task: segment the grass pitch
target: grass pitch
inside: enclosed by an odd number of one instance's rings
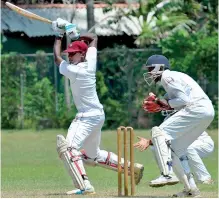
[[[57,155],[56,148],[56,135],[61,134],[66,135],[66,130],[46,130],[42,131],[26,130],[19,131],[17,130],[2,130],[2,149],[1,153],[2,157],[1,167],[2,165],[1,176],[1,196],[5,198],[71,198],[75,196],[65,196],[65,192],[73,189],[71,180],[64,168],[63,164]],[[160,188],[152,188],[147,185],[149,181],[159,176],[159,172],[151,151],[149,150],[142,152],[135,150],[135,158],[136,162],[142,163],[145,167],[143,179],[137,187],[136,185],[136,197],[142,197],[146,198],[155,197],[169,197],[173,194],[183,189],[183,185],[179,184],[172,186],[167,186]],[[89,197],[99,197],[103,198],[108,197],[117,197],[117,173],[113,171],[108,170],[98,167],[86,167],[89,178],[96,190],[97,194]],[[209,170],[215,182],[215,185],[198,185],[204,198],[218,198],[218,130],[210,130],[207,132],[211,135],[215,142],[215,149],[212,155],[204,159],[204,162]],[[117,142],[116,141],[116,131],[103,131],[102,134],[101,148],[116,153]],[[150,136],[149,131],[145,130],[136,130],[134,134],[141,136],[148,137]]]

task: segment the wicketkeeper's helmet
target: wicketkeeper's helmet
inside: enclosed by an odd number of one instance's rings
[[[143,67],[148,69],[148,72],[143,74],[144,78],[144,79],[149,86],[153,83],[156,79],[157,78],[162,75],[163,71],[167,69],[170,69],[170,65],[168,60],[165,56],[161,55],[153,55],[149,57],[146,63],[147,64]]]

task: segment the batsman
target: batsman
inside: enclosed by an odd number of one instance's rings
[[[153,127],[151,131],[152,141],[154,148],[157,161],[160,168],[164,177],[170,177],[171,166],[172,167],[179,180],[183,183],[184,187],[183,191],[173,195],[175,197],[198,197],[200,194],[193,177],[185,174],[183,167],[180,160],[180,157],[185,156],[188,147],[203,133],[213,120],[214,116],[214,109],[211,101],[198,84],[189,76],[183,73],[170,70],[170,65],[168,59],[162,55],[154,55],[149,57],[144,68],[149,71],[144,74],[144,78],[149,86],[154,82],[157,83],[159,82],[166,92],[166,99],[161,100],[157,98],[155,94],[151,93],[143,102],[143,108],[150,113],[159,112],[163,110],[176,110],[177,112],[163,122],[161,125]]]
[[[98,166],[117,171],[118,161],[117,162],[118,157],[116,154],[102,150],[99,147],[101,139],[101,129],[104,123],[105,116],[102,104],[99,101],[96,90],[96,74],[97,52],[97,36],[93,34],[89,33],[81,35],[77,29],[76,25],[72,24],[65,20],[59,18],[55,21],[53,21],[52,26],[57,35],[55,39],[54,48],[54,59],[59,68],[59,72],[70,80],[70,84],[73,97],[73,100],[78,112],[74,120],[72,121],[68,130],[66,139],[63,135],[57,135],[57,151],[67,170],[72,179],[74,185],[76,189],[67,192],[67,194],[95,194],[95,189],[91,184],[86,173],[83,163],[93,166]],[[62,38],[65,33],[73,40],[78,40],[72,42],[64,52],[68,53],[69,63],[61,58],[61,50]],[[144,166],[135,162],[134,166],[135,178],[135,183],[138,184],[142,178]],[[122,166],[124,169],[124,159],[122,159]],[[129,163],[129,169],[130,167],[130,161]]]

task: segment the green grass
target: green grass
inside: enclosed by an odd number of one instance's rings
[[[71,180],[67,174],[61,161],[58,157],[56,151],[56,135],[59,134],[67,135],[65,130],[51,130],[39,131],[29,130],[17,131],[19,130],[9,131],[3,130],[1,138],[2,138],[2,160],[1,164],[2,168],[1,173],[2,180],[1,184],[2,188],[1,191],[2,197],[13,198],[34,198],[45,198],[49,197],[53,198],[74,197],[65,195],[65,192],[73,188]],[[135,161],[144,164],[145,168],[143,178],[141,182],[136,188],[136,197],[169,197],[183,188],[183,184],[178,184],[174,186],[167,186],[160,188],[152,188],[148,186],[148,182],[158,176],[159,172],[154,159],[150,150],[143,152],[135,151]],[[96,190],[97,194],[92,197],[117,197],[117,173],[115,172],[98,167],[86,167],[89,178]],[[204,160],[204,161],[212,176],[215,182],[215,185],[199,185],[203,197],[207,198],[211,197],[218,198],[218,135],[217,130],[208,131],[215,141],[215,150],[213,154]],[[109,151],[116,152],[116,131],[102,131],[102,137],[101,148]],[[134,134],[142,136],[149,137],[149,131],[143,130],[136,130]]]

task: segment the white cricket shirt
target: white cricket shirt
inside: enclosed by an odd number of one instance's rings
[[[174,71],[166,70],[162,73],[161,82],[161,84],[164,88],[167,93],[169,99],[168,101],[169,105],[173,108],[181,108],[191,103],[199,100],[203,98],[207,99],[209,100],[208,96],[207,96],[199,85],[189,76],[183,73]]]
[[[103,107],[101,103],[99,101],[96,90],[96,71],[97,53],[97,49],[94,47],[89,47],[87,51],[86,56],[85,62],[82,62],[76,65],[67,63],[64,59],[59,66],[59,72],[70,80],[70,84],[73,97],[74,103],[79,113],[85,113],[90,112],[89,116],[102,115],[103,113]]]

